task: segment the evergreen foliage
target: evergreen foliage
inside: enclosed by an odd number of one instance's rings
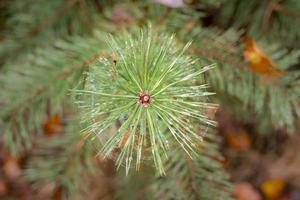
[[[202,137],[194,132],[197,126],[190,126],[194,119],[205,125],[215,125],[205,114],[205,109],[214,106],[206,102],[206,96],[213,94],[206,91],[207,86],[204,82],[202,74],[211,68],[210,66],[200,67],[195,60],[185,54],[185,50],[189,47],[189,43],[182,48],[177,47],[172,35],[156,34],[158,30],[149,28],[136,35],[123,35],[116,39],[110,38],[109,43],[112,49],[112,54],[116,54],[112,60],[99,57],[99,61],[91,66],[89,71],[85,89],[76,91],[79,96],[84,96],[79,101],[80,107],[86,110],[82,116],[85,122],[90,124],[86,130],[88,134],[95,133],[98,137],[117,121],[121,122],[120,128],[105,144],[101,152],[106,157],[112,153],[118,146],[121,150],[116,161],[119,167],[125,159],[127,173],[132,161],[136,159],[136,169],[140,169],[140,163],[144,156],[144,151],[151,151],[155,165],[161,174],[164,174],[162,154],[167,156],[166,151],[172,143],[168,138],[172,136],[188,154],[195,151],[195,147]]]
[[[121,4],[113,1],[62,0],[46,1],[28,1],[12,1],[7,4],[6,32],[1,33],[0,60],[0,129],[1,137],[10,153],[20,155],[30,152],[34,155],[28,162],[25,178],[38,185],[43,182],[56,182],[66,193],[66,199],[72,199],[81,192],[80,183],[84,184],[84,176],[97,170],[93,145],[97,142],[89,137],[81,140],[80,130],[85,128],[85,133],[95,132],[102,143],[96,149],[102,148],[100,155],[107,156],[111,153],[118,155],[117,165],[125,164],[127,173],[133,156],[140,173],[126,175],[120,169],[119,175],[120,193],[117,199],[126,199],[126,193],[132,193],[132,199],[139,199],[140,195],[149,199],[213,199],[230,199],[230,184],[219,160],[218,137],[210,128],[201,143],[201,138],[208,125],[215,124],[204,114],[213,104],[206,103],[206,95],[211,94],[204,82],[208,81],[217,95],[213,95],[213,101],[220,104],[221,108],[230,110],[236,117],[249,123],[256,123],[263,134],[271,129],[284,128],[293,129],[300,113],[298,100],[300,95],[299,78],[299,51],[296,42],[299,37],[299,22],[297,13],[300,3],[294,0],[276,1],[231,1],[221,0],[188,2],[184,8],[173,9],[147,1],[125,1]],[[245,49],[241,37],[246,34],[259,38],[258,44],[279,69],[285,71],[283,76],[270,79],[259,73],[253,72],[243,56]],[[64,113],[66,109],[78,118],[86,120],[78,128],[78,120],[73,118],[68,123],[67,133],[50,139],[42,134],[44,121],[50,113]],[[137,103],[140,97],[140,93],[153,95],[154,100],[147,108],[144,101]],[[155,170],[149,164],[147,157],[153,158],[159,173],[167,176],[154,176]],[[216,27],[207,27],[210,13],[215,13]],[[153,24],[153,28],[139,32],[149,21]],[[215,68],[204,74],[207,69],[202,67],[216,64]],[[82,108],[82,112],[78,112],[74,104],[75,100]],[[149,71],[147,63],[151,63],[157,71]],[[244,30],[237,32],[231,25]],[[97,116],[109,112],[110,116]],[[131,129],[127,139],[127,128]],[[112,38],[107,38],[107,34],[112,34]],[[97,134],[108,128],[103,134]],[[127,33],[119,34],[125,29]],[[190,45],[184,46],[191,41]]]
[[[210,30],[194,29],[188,35],[195,40],[195,48],[191,51],[207,61],[203,64],[218,63],[218,67],[214,71],[214,73],[209,73],[209,78],[214,89],[217,93],[216,98],[223,108],[228,109],[236,114],[242,120],[246,122],[255,122],[258,128],[261,133],[266,133],[273,128],[287,128],[291,130],[295,127],[295,119],[299,118],[299,106],[298,102],[299,96],[299,71],[290,69],[290,67],[298,63],[300,52],[296,50],[292,51],[283,48],[278,45],[266,45],[266,42],[262,41],[258,44],[264,49],[267,54],[276,64],[276,66],[284,71],[284,75],[280,77],[268,77],[251,70],[248,64],[243,57],[244,48],[244,44],[239,42],[239,34],[231,30],[223,33],[214,33]],[[186,33],[181,37],[186,37]]]
[[[1,103],[3,107],[0,112],[1,119],[3,120],[3,130],[8,133],[4,135],[6,143],[11,151],[17,153],[26,147],[30,148],[31,141],[29,133],[38,133],[46,116],[47,107],[50,106],[53,113],[61,111],[62,103],[68,100],[69,104],[71,98],[67,95],[73,87],[77,85],[88,63],[97,57],[99,48],[104,43],[100,43],[102,37],[100,33],[95,33],[95,37],[84,38],[78,37],[70,38],[70,41],[58,41],[53,45],[42,48],[36,48],[34,53],[28,53],[25,58],[23,57],[13,62],[7,64],[7,70],[1,74],[0,82],[5,90],[1,90]]]
[[[208,200],[212,198],[216,200],[231,200],[231,185],[227,183],[228,178],[224,172],[223,167],[220,161],[223,158],[219,155],[218,148],[218,139],[211,130],[206,136],[203,143],[200,146],[200,155],[193,160],[186,156],[183,151],[177,148],[172,152],[171,159],[166,162],[166,169],[168,172],[168,176],[164,177],[157,177],[153,182],[151,186],[151,190],[154,197],[151,199],[159,199],[160,196],[164,196],[167,199],[199,199]],[[210,173],[214,170],[214,174]]]
[[[37,145],[33,151],[24,175],[25,179],[33,183],[34,187],[39,189],[45,185],[56,183],[56,188],[61,188],[66,192],[65,197],[78,196],[89,190],[88,185],[82,185],[81,183],[84,178],[88,176],[95,176],[95,174],[102,171],[96,168],[96,161],[94,155],[94,149],[90,142],[85,143],[85,141],[81,139],[80,135],[71,132],[58,137],[48,138],[39,138]]]
[[[295,43],[300,37],[300,32],[299,28],[294,28],[299,26],[300,20],[300,16],[299,12],[300,8],[300,3],[296,0],[264,0],[260,1],[252,0],[246,1],[232,0],[224,1],[220,10],[220,12],[216,20],[220,23],[220,25],[227,28],[231,27],[242,28],[246,30],[248,34],[259,38],[263,38],[270,42],[274,42],[276,43],[281,42],[285,46],[295,48],[299,48],[299,44]]]
[[[230,196],[232,189],[231,185],[227,183],[228,177],[224,171],[223,167],[220,161],[224,159],[219,153],[218,148],[220,141],[218,137],[211,128],[209,129],[203,141],[199,146],[199,154],[193,160],[180,148],[175,148],[169,155],[170,159],[165,161],[166,176],[152,176],[152,170],[143,167],[143,171],[148,172],[138,176],[132,172],[128,177],[124,178],[124,174],[120,174],[121,183],[120,190],[117,194],[117,199],[124,199],[124,196],[134,200],[141,199],[159,199],[163,197],[165,199],[178,199],[182,200],[195,199],[208,200],[212,199],[221,200],[230,200],[233,198]],[[140,183],[136,185],[133,183]]]

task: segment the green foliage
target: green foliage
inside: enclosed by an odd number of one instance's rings
[[[237,118],[246,122],[256,123],[259,131],[263,133],[267,133],[274,128],[287,128],[292,131],[295,126],[295,122],[299,115],[299,109],[298,100],[300,92],[299,87],[299,71],[289,71],[289,68],[298,62],[299,55],[300,51],[288,51],[282,48],[278,45],[270,45],[263,42],[259,45],[275,63],[278,68],[285,70],[285,74],[279,78],[267,78],[260,74],[253,72],[242,56],[244,48],[242,44],[238,42],[239,34],[234,31],[230,30],[224,33],[215,33],[209,30],[204,30],[200,28],[196,28],[191,32],[183,34],[181,37],[186,38],[187,34],[197,42],[193,42],[195,49],[192,51],[203,59],[207,61],[202,64],[218,63],[218,67],[211,73],[209,73],[209,78],[214,89],[218,94],[216,97],[222,108],[226,109],[236,114]]]
[[[290,47],[294,47],[299,48],[299,45],[294,42],[300,39],[300,29],[295,27],[300,27],[300,17],[299,13],[300,9],[300,2],[297,0],[264,0],[260,1],[252,0],[245,1],[235,0],[229,0],[224,2],[220,10],[217,20],[222,26],[227,28],[232,27],[245,29],[249,35],[260,37],[264,37],[265,40],[271,41],[276,43],[279,42],[283,45]]]
[[[11,1],[8,11],[10,17],[6,24],[7,32],[1,33],[0,62],[1,66],[0,83],[2,87],[0,94],[0,118],[1,134],[10,152],[14,154],[22,153],[26,150],[33,151],[33,158],[29,160],[25,177],[37,185],[44,182],[55,182],[71,195],[82,189],[77,187],[82,180],[82,171],[89,173],[93,171],[93,148],[88,144],[78,151],[74,147],[80,141],[79,126],[73,129],[66,134],[50,139],[40,134],[48,109],[53,113],[62,113],[66,108],[75,115],[79,115],[72,106],[74,98],[87,110],[80,116],[88,122],[81,125],[90,133],[94,132],[104,145],[101,153],[107,156],[111,153],[118,156],[118,165],[125,163],[127,171],[134,161],[141,174],[135,174],[136,178],[126,177],[121,171],[119,184],[132,195],[132,199],[142,199],[137,194],[149,199],[157,199],[163,195],[166,199],[209,199],[213,196],[217,199],[230,199],[230,186],[220,164],[216,138],[211,132],[200,142],[204,127],[213,123],[205,115],[205,109],[214,105],[207,104],[205,77],[217,93],[214,98],[223,108],[234,112],[237,118],[256,124],[262,133],[274,128],[292,128],[300,113],[298,102],[300,93],[299,86],[299,69],[291,71],[291,66],[298,64],[299,52],[295,50],[285,50],[282,46],[297,48],[296,42],[299,37],[297,17],[287,14],[286,10],[299,10],[299,3],[294,0],[276,1],[227,1],[223,0],[189,1],[189,8],[172,9],[155,4],[151,1],[126,1],[115,6],[113,1],[60,0],[48,1]],[[284,73],[282,77],[266,81],[262,75],[252,72],[242,56],[244,48],[240,40],[240,33],[232,29],[227,29],[231,22],[236,27],[251,35],[261,38],[259,45]],[[226,31],[201,27],[200,22],[206,20],[205,11],[218,7],[218,18],[214,18]],[[148,91],[153,100],[147,108],[137,103],[140,93]],[[166,177],[153,176],[155,170],[148,165],[142,165],[151,157],[162,175],[166,171]],[[281,5],[272,12],[267,25],[263,19],[270,5]],[[154,28],[137,33],[147,21],[151,21]],[[109,38],[109,49],[103,37],[109,33],[120,36]],[[217,63],[217,67],[205,74],[203,73],[211,63]],[[69,91],[76,87],[80,100]],[[31,146],[38,136],[37,149]],[[118,35],[124,28],[130,33]],[[191,46],[183,46],[192,40]],[[70,124],[79,123],[73,119]],[[176,33],[172,38],[168,33]],[[111,127],[100,134],[103,129]],[[113,74],[116,81],[111,80]],[[270,41],[276,41],[274,46]],[[188,155],[192,154],[192,161]],[[117,62],[113,63],[115,57]]]
[[[224,171],[222,164],[219,161],[223,159],[218,150],[218,146],[220,141],[218,136],[211,130],[209,130],[202,143],[198,146],[200,154],[193,160],[180,148],[176,148],[169,154],[170,160],[165,160],[166,172],[166,176],[158,176],[154,177],[150,174],[154,173],[145,167],[143,170],[148,173],[143,173],[143,175],[138,176],[133,173],[126,177],[122,174],[118,177],[122,180],[120,189],[117,195],[117,199],[128,199],[137,200],[142,198],[145,199],[160,199],[169,200],[173,199],[184,200],[191,200],[195,199],[208,200],[212,199],[217,200],[232,200],[231,196],[230,196],[232,188],[230,184],[228,184],[228,176]]]
[[[13,1],[8,3],[7,12],[12,15],[6,21],[5,25],[7,30],[3,35],[3,40],[0,47],[0,58],[6,60],[16,60],[16,53],[18,57],[23,56],[27,57],[26,53],[33,53],[36,47],[40,48],[55,43],[57,39],[65,39],[72,35],[90,35],[95,27],[105,25],[105,21],[99,11],[102,6],[102,2],[98,1],[66,0],[53,0],[49,1],[45,0],[28,0],[24,1]]]
[[[151,188],[154,199],[158,199],[163,196],[167,200],[172,199],[189,200],[194,199],[209,200],[213,198],[215,200],[231,200],[230,194],[232,189],[230,184],[228,184],[228,177],[226,173],[224,173],[222,164],[216,159],[222,159],[218,152],[217,145],[217,137],[210,132],[205,139],[205,140],[200,147],[200,155],[193,160],[188,157],[179,149],[175,149],[170,156],[170,160],[166,162],[166,169],[168,176],[164,177],[159,177],[153,181]]]
[[[67,95],[72,87],[78,86],[78,81],[82,75],[88,62],[98,55],[99,48],[102,48],[103,42],[101,44],[102,36],[99,31],[92,37],[87,38],[79,37],[75,37],[67,41],[58,41],[53,45],[41,48],[37,48],[33,53],[29,53],[13,62],[7,63],[5,72],[0,74],[0,84],[3,88],[0,92],[1,99],[0,102],[3,107],[0,111],[0,117],[3,123],[2,127],[4,132],[5,142],[11,152],[17,153],[21,151],[25,148],[30,148],[31,140],[31,136],[39,132],[45,118],[46,110],[49,105],[52,109],[53,113],[60,111],[63,102],[71,102]]]
[[[136,169],[140,169],[140,163],[146,151],[151,152],[156,166],[160,173],[164,174],[162,155],[167,156],[166,152],[169,148],[168,137],[172,136],[188,154],[195,151],[195,147],[202,137],[195,132],[196,126],[189,126],[195,120],[205,125],[215,125],[205,114],[205,109],[214,106],[206,102],[206,96],[213,94],[206,91],[207,86],[204,82],[203,73],[211,68],[211,66],[201,67],[197,65],[197,61],[185,54],[188,44],[183,48],[178,47],[171,35],[157,34],[158,30],[149,28],[137,34],[122,35],[116,39],[110,38],[109,43],[112,50],[112,54],[116,54],[116,60],[101,59],[90,67],[84,90],[75,90],[80,97],[79,104],[83,111],[83,118],[89,125],[85,131],[89,134],[93,133],[98,137],[102,137],[104,131],[120,120],[121,125],[118,131],[109,137],[100,153],[107,158],[118,146],[121,150],[117,160],[118,167],[125,161],[127,174],[132,161],[136,159]],[[147,100],[144,105],[142,95],[146,95]],[[124,146],[122,144],[125,137]]]
[[[32,182],[34,187],[39,189],[46,184],[55,183],[57,187],[62,187],[67,197],[74,196],[89,189],[87,188],[88,184],[82,184],[85,179],[82,177],[90,175],[95,175],[96,170],[96,163],[93,145],[89,142],[86,142],[77,134],[72,133],[79,128],[76,125],[77,129],[68,128],[67,133],[51,138],[40,138],[36,140],[36,146],[33,151],[23,177]]]

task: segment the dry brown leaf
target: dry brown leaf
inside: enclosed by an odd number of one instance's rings
[[[284,73],[285,72],[278,68],[277,67],[273,61],[267,56],[257,44],[254,39],[250,37],[246,37],[244,41],[245,41],[245,47],[244,54],[245,60],[249,62],[250,66],[253,71],[266,76],[269,77],[278,77],[283,75]]]
[[[225,135],[226,143],[232,148],[239,150],[246,150],[250,148],[251,144],[251,139],[248,133],[244,131],[240,131],[238,132],[230,131],[232,132],[229,132]]]
[[[61,119],[58,115],[54,115],[54,116],[49,117],[46,121],[44,125],[44,130],[46,135],[49,136],[54,136],[62,133],[63,128],[63,124]]]

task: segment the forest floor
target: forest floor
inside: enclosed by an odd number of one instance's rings
[[[243,124],[238,122],[227,113],[219,112],[217,116],[220,125],[219,132],[224,139],[223,141],[222,150],[225,157],[224,164],[227,170],[230,174],[235,187],[234,196],[239,200],[300,200],[300,156],[296,155],[300,152],[300,133],[289,134],[284,130],[279,130],[268,133],[257,133],[254,129],[255,126],[250,124]]]

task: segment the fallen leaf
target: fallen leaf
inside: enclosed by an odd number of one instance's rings
[[[234,197],[238,200],[261,200],[261,197],[258,191],[250,184],[245,182],[243,182],[235,184],[234,193]]]
[[[62,133],[63,128],[63,124],[61,119],[58,115],[54,115],[54,116],[49,117],[46,121],[44,125],[44,130],[46,135],[50,136],[54,136]]]
[[[250,148],[251,144],[251,139],[248,133],[244,131],[234,132],[235,131],[231,131],[225,134],[226,143],[232,148],[239,150],[246,150]]]
[[[20,166],[17,159],[13,157],[9,157],[5,162],[3,168],[5,174],[9,179],[14,180],[18,178],[21,174],[21,171]]]
[[[270,179],[272,180],[267,180],[261,185],[261,189],[265,197],[269,200],[275,200],[279,199],[282,195],[286,187],[286,182],[284,180],[278,179]]]
[[[283,75],[284,73],[281,69],[277,68],[277,67],[273,61],[267,56],[257,44],[254,39],[250,37],[246,37],[244,40],[245,46],[244,54],[245,60],[249,62],[250,66],[253,71],[266,76],[271,77],[278,77]]]

